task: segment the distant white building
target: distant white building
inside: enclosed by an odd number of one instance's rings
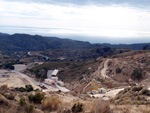
[[[55,80],[53,81],[58,81],[58,79],[57,74],[59,70],[55,69],[56,70],[48,70],[47,74],[47,78],[50,79]]]
[[[98,93],[102,93],[103,94],[107,92],[105,88],[98,88]]]
[[[54,70],[48,70],[47,74],[47,78],[50,79],[51,79],[52,74]]]
[[[56,76],[59,70],[55,69],[56,70],[48,70],[47,74],[47,78],[50,79],[53,77],[57,77]]]
[[[94,94],[98,94],[98,91],[94,90],[92,90],[91,93]]]
[[[62,61],[66,59],[67,58],[61,57],[57,59],[60,60]]]

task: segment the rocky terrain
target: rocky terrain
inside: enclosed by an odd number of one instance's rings
[[[59,79],[60,79],[65,82],[69,89],[74,90],[76,89],[82,91],[82,90],[88,83],[94,79],[104,85],[103,86],[107,88],[111,88],[123,86],[133,86],[139,84],[149,86],[149,62],[150,52],[148,51],[131,51],[133,52],[129,52],[112,56],[112,57],[105,58],[101,57],[94,61],[80,62],[49,62],[35,67],[30,70],[29,71],[33,74],[40,75],[38,76],[43,76],[45,75],[47,70],[50,69],[54,69],[56,68],[60,70],[59,75],[58,73]],[[80,88],[77,87],[81,86],[80,87]]]
[[[125,82],[129,84],[130,85],[134,85],[139,84],[144,85],[148,87],[149,87],[149,82],[148,82],[150,78],[150,69],[149,65],[150,61],[149,60],[150,56],[150,52],[148,51],[135,51],[131,52],[120,55],[117,56],[117,55],[110,59],[108,64],[107,75],[113,79],[119,82]]]
[[[8,55],[8,56],[3,55],[4,52],[0,53],[0,57],[3,62],[0,63],[0,68],[4,70],[0,70],[0,113],[6,113],[12,111],[16,113],[21,110],[24,113],[46,113],[50,112],[57,113],[121,113],[150,113],[150,106],[149,108],[150,101],[150,65],[150,50],[140,50],[132,51],[128,49],[117,49],[111,48],[105,47],[107,48],[101,48],[86,50],[52,50],[52,49],[41,51],[34,51],[25,53],[23,52],[16,53],[17,59]],[[58,75],[57,73],[58,81],[62,81],[63,86],[54,83],[50,84],[45,84],[45,79],[47,79],[47,74],[48,70],[54,70],[57,69],[59,70]],[[6,110],[9,106],[10,110]]]

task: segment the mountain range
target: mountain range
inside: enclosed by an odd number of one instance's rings
[[[136,50],[140,50],[144,48],[143,47],[147,45],[150,46],[150,43],[146,43],[132,44],[109,44],[105,43],[103,44],[99,43],[95,44],[91,44],[90,42],[79,41],[70,39],[65,39],[54,37],[47,37],[38,35],[20,34],[15,34],[11,35],[3,33],[0,33],[0,51],[40,51],[48,49],[80,49],[78,50],[84,49],[88,49],[104,47],[119,48],[128,48]]]

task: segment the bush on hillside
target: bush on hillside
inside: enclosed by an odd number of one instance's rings
[[[25,92],[26,90],[26,88],[21,87],[17,90],[21,92]]]
[[[33,113],[34,107],[33,105],[29,104],[30,105],[26,104],[25,109],[26,112],[29,113]]]
[[[40,92],[38,92],[34,95],[30,94],[28,97],[31,102],[37,103],[41,104],[41,100],[42,101],[44,97],[44,93]]]
[[[72,107],[72,112],[75,113],[82,112],[83,110],[83,104],[81,103],[76,103],[78,104],[74,104]]]
[[[34,90],[32,86],[33,85],[26,85],[25,88],[26,86],[26,91],[29,92]]]
[[[24,87],[21,87],[17,90],[21,92],[27,92],[25,91],[29,92],[34,90],[32,86],[33,85],[25,85],[25,89]]]
[[[143,78],[142,74],[142,70],[140,69],[134,69],[132,73],[132,78],[139,80]]]
[[[20,99],[19,104],[22,106],[26,105],[26,103],[25,99],[21,98]]]
[[[119,68],[120,67],[116,68],[116,73],[121,73],[123,71]]]

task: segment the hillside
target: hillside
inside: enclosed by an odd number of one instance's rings
[[[150,79],[150,65],[149,67],[150,61],[150,51],[144,50],[145,51],[141,50],[139,51],[135,50],[137,51],[133,51],[120,54],[116,55],[115,55],[111,57],[106,60],[107,61],[105,65],[107,66],[105,70],[106,80],[112,81],[111,82],[112,84],[116,83],[127,84],[131,86],[140,85],[147,87],[147,88],[150,87],[149,81]]]
[[[88,83],[94,79],[102,83],[103,86],[107,88],[111,88],[130,85],[132,86],[140,84],[148,87],[150,86],[149,82],[150,78],[150,65],[149,67],[150,59],[149,61],[150,56],[150,52],[148,51],[130,51],[132,52],[128,52],[112,56],[106,58],[100,57],[96,60],[94,60],[83,62],[79,62],[73,61],[67,62],[63,61],[59,62],[48,62],[42,65],[35,67],[31,70],[29,70],[30,72],[40,78],[44,78],[46,75],[47,70],[52,69],[59,69],[60,71],[58,75],[59,79],[60,79],[65,82],[68,88],[75,90],[79,90],[81,91]],[[80,86],[80,89],[77,87]]]
[[[99,44],[102,46],[116,48],[129,48],[135,50],[142,50],[144,46],[150,46],[150,43],[144,43],[130,44],[109,44],[103,43],[105,44]]]
[[[144,46],[149,45],[150,47],[150,43],[128,44],[101,44],[100,42],[96,44],[92,44],[88,42],[79,41],[75,40],[67,39],[63,39],[55,37],[46,37],[38,35],[20,34],[15,34],[11,35],[3,33],[0,33],[0,50],[3,51],[41,51],[49,49],[75,49],[79,50],[84,49],[89,49],[102,47],[119,48],[126,48],[130,49],[139,50],[143,49]]]
[[[7,35],[5,34],[0,34],[0,50],[5,51],[39,51],[49,49],[88,49],[98,47],[100,47],[100,45],[93,45],[88,42],[77,41],[69,39],[62,39],[54,37],[44,37],[37,35],[20,34]]]

